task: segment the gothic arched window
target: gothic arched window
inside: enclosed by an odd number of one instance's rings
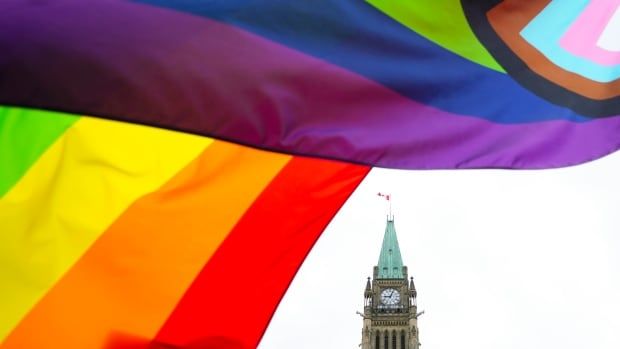
[[[402,330],[401,333],[401,345],[400,349],[407,349],[406,338],[405,330]]]
[[[388,349],[389,347],[389,334],[387,330],[384,333],[384,349]]]
[[[396,349],[397,343],[397,337],[396,332],[394,329],[392,332],[392,349]]]

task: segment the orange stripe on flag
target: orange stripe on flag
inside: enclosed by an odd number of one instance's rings
[[[148,349],[178,348],[213,349],[256,348],[277,306],[301,264],[326,226],[369,171],[369,167],[323,160],[295,157],[269,185],[235,227],[196,279]],[[126,349],[130,346],[115,346],[108,349]]]
[[[216,141],[204,153],[159,190],[136,201],[103,235],[35,307],[7,338],[2,349],[49,348],[78,349],[107,347],[111,339],[126,334],[153,338],[192,281],[236,223],[260,193],[289,160],[290,156],[260,151]]]

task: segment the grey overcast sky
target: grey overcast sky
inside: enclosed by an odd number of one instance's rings
[[[538,171],[474,170],[450,171],[405,171],[374,169],[333,220],[315,246],[282,301],[260,345],[260,349],[357,349],[361,338],[361,319],[355,312],[362,309],[364,282],[377,262],[385,223],[386,205],[375,194],[380,191],[392,193],[396,228],[404,261],[416,281],[419,308],[427,311],[419,320],[422,349],[550,349],[620,349],[620,202],[620,152],[602,159],[572,168]]]

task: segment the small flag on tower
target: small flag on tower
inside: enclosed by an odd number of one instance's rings
[[[384,197],[388,202],[389,203],[388,208],[388,218],[389,220],[393,219],[391,204],[391,194],[384,194],[380,192],[377,195],[380,197]]]
[[[377,195],[381,197],[385,197],[386,199],[386,200],[390,201],[390,194],[384,194],[379,192]]]

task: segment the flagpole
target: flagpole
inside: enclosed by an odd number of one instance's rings
[[[391,201],[392,201],[391,198],[392,194],[384,194],[380,192],[377,195],[384,198],[388,201],[388,220],[393,220],[392,208]]]

